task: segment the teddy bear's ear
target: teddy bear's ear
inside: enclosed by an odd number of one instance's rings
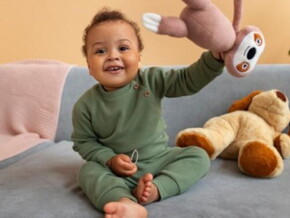
[[[233,103],[228,110],[228,112],[231,112],[239,110],[247,110],[252,101],[253,97],[261,93],[263,91],[259,90],[256,90],[252,92],[243,98],[235,101]]]

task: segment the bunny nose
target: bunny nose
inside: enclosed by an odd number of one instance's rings
[[[247,54],[247,59],[250,60],[254,58],[256,54],[257,51],[256,48],[252,47],[251,50],[250,48]]]
[[[276,93],[277,97],[281,99],[282,101],[286,102],[287,100],[286,96],[281,92],[280,91],[276,91]]]

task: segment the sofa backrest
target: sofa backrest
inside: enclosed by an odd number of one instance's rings
[[[72,110],[75,103],[82,94],[88,89],[93,86],[96,82],[93,77],[90,76],[87,67],[79,66],[74,66],[70,71],[67,76],[62,95],[58,124],[55,141],[70,140],[71,135],[72,131]]]
[[[243,78],[236,78],[225,72],[198,93],[191,96],[176,98],[164,98],[162,104],[164,115],[167,125],[167,132],[169,136],[169,144],[174,146],[176,134],[181,130],[186,128],[202,126],[209,118],[225,113],[233,101],[241,98],[254,90],[261,90],[278,89],[285,93],[290,99],[290,65],[257,65],[253,73]],[[86,67],[73,67],[69,73],[65,84],[62,98],[60,114],[58,128],[56,136],[56,141],[65,140],[69,140],[72,131],[71,114],[73,106],[77,99],[89,88],[97,82],[90,76]]]

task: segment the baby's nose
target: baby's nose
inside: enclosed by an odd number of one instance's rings
[[[114,49],[109,52],[107,60],[108,59],[110,61],[120,60],[119,59],[119,53]]]
[[[110,56],[110,58],[109,56],[107,60],[110,61],[115,61],[120,59],[118,57]]]

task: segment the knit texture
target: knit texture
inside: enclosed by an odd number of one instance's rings
[[[29,60],[0,65],[0,151],[0,160],[6,159],[26,150],[39,143],[45,140],[53,140],[55,136],[57,125],[60,106],[61,96],[66,76],[71,66],[58,61],[40,60]]]

